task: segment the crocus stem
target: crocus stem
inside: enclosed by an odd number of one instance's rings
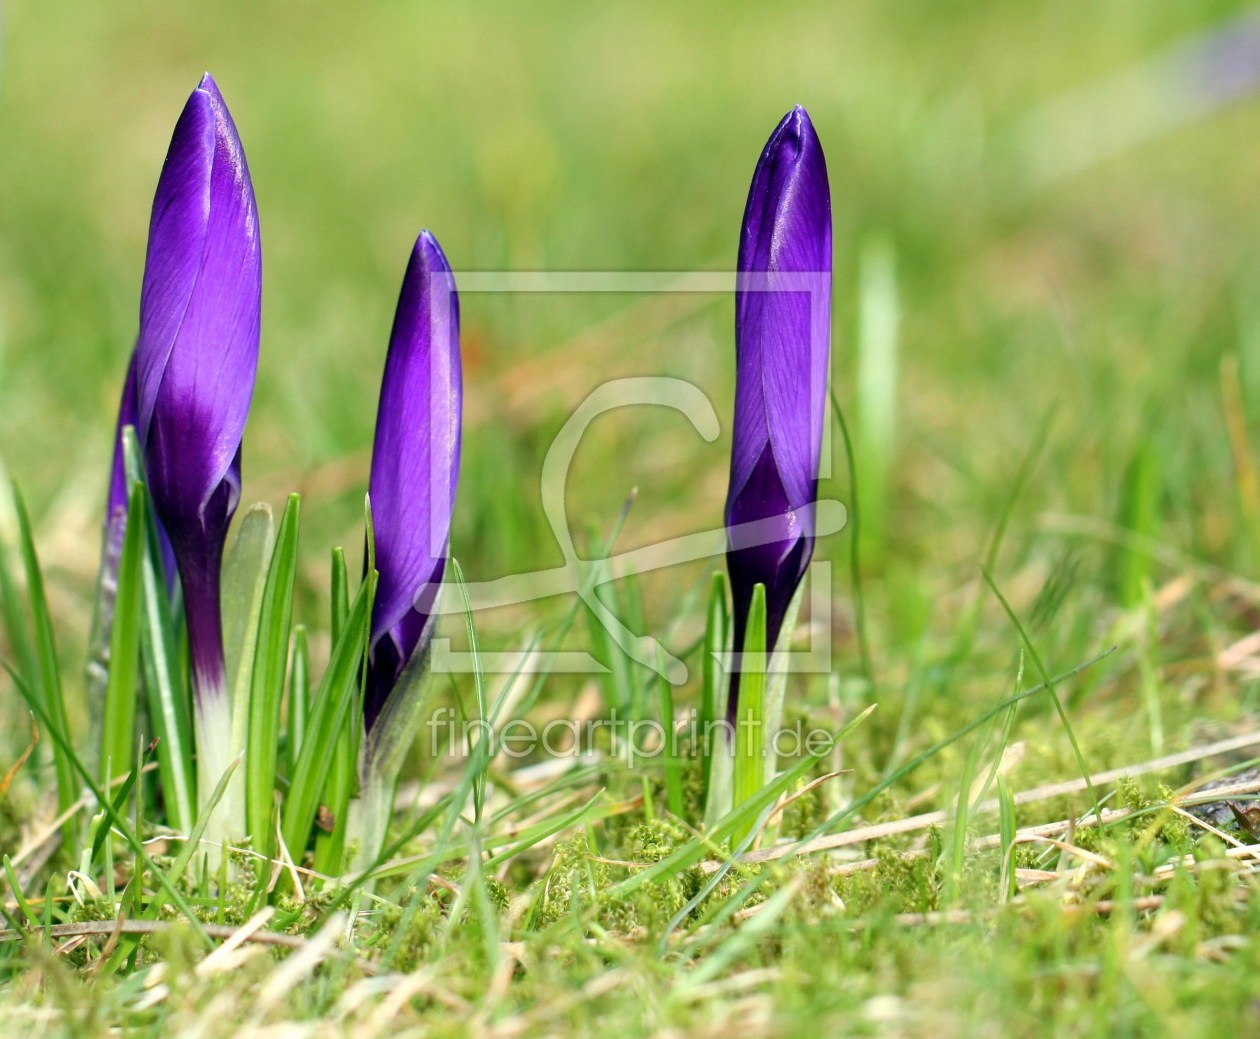
[[[764,647],[764,618],[758,622],[758,635],[753,646],[743,643],[741,666],[732,670],[729,695],[737,701],[734,722],[715,726],[708,752],[710,773],[704,816],[705,827],[711,829],[734,806],[754,795],[778,776],[777,739],[782,725],[784,700],[788,673],[788,657],[804,590],[803,584],[789,602],[778,639],[772,647]],[[757,745],[753,753],[749,752],[750,743]],[[741,676],[750,679],[741,686]]]
[[[222,541],[217,539],[216,548],[205,552],[177,551],[188,622],[189,646],[193,674],[199,804],[204,809],[216,785],[230,766],[234,757],[232,734],[232,708],[226,682],[220,609],[220,576]],[[239,771],[231,780],[206,830],[209,839],[225,842],[244,833],[240,788]]]
[[[768,663],[765,684],[763,717],[766,745],[764,783],[768,785],[778,774],[776,746],[783,719],[783,711],[788,671],[787,655],[790,650],[805,586],[801,584],[788,605],[778,639],[772,647]]]
[[[345,846],[350,870],[357,871],[372,867],[383,848],[393,809],[398,781],[397,773],[389,774],[384,770],[369,764],[360,776],[360,792],[357,798],[351,799],[347,812]]]
[[[372,730],[361,740],[359,751],[359,798],[351,800],[348,812],[347,846],[349,868],[362,869],[371,866],[381,852],[393,810],[394,798],[403,762],[422,717],[431,683],[431,675],[428,670],[429,652],[426,644],[408,663]]]
[[[230,701],[223,689],[217,695],[208,699],[198,695],[195,711],[195,732],[198,751],[197,764],[198,797],[201,811],[205,811],[216,785],[231,766],[237,755],[233,753],[231,735],[232,715]],[[242,778],[239,768],[233,775],[219,802],[214,808],[205,832],[208,840],[223,844],[244,835],[241,792]]]
[[[740,647],[739,679],[733,738],[733,798],[736,806],[754,798],[764,785],[766,769],[765,764],[768,743],[765,725],[765,703],[767,662],[765,585],[758,584],[754,588],[745,630],[745,638]],[[751,828],[751,820],[738,829],[734,838],[737,843]]]

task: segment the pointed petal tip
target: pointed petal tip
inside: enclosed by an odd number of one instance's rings
[[[778,140],[786,139],[795,142],[802,142],[812,139],[817,141],[817,134],[807,110],[804,106],[798,104],[785,114],[775,132],[771,137],[772,143]]]
[[[428,229],[423,229],[418,237],[413,248],[413,253],[417,261],[422,265],[425,270],[450,272],[450,266],[441,247],[436,238]]]
[[[225,100],[212,75],[206,71],[189,100],[190,105],[196,103],[207,106],[214,119],[216,136],[228,143],[228,147],[234,152],[241,152],[243,149],[233,120]]]

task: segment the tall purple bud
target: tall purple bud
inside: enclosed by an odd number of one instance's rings
[[[459,344],[459,308],[454,276],[437,240],[427,230],[418,237],[406,269],[390,339],[381,388],[369,486],[379,583],[373,611],[364,722],[369,741],[408,663],[428,648],[433,617],[449,551],[449,533],[458,477],[461,435],[462,377]]]
[[[725,516],[729,542],[727,557],[734,602],[734,648],[741,651],[754,587],[759,583],[766,587],[767,651],[777,645],[786,615],[811,559],[830,346],[831,250],[830,196],[824,154],[807,112],[799,105],[783,118],[768,141],[755,170],[744,215],[739,250],[735,324],[737,377],[730,479]],[[734,720],[738,697],[729,697],[728,718]]]
[[[349,806],[347,843],[357,848],[351,860],[353,869],[371,864],[381,849],[392,811],[399,772],[419,720],[433,622],[449,551],[450,526],[458,478],[461,438],[462,376],[459,344],[459,305],[453,273],[436,239],[425,230],[415,243],[404,275],[382,378],[369,484],[378,583],[373,607],[359,761],[359,795]]]
[[[136,360],[137,425],[155,510],[170,538],[183,588],[198,716],[199,757],[217,765],[203,719],[227,709],[220,604],[220,568],[226,533],[240,496],[240,446],[254,385],[258,354],[261,295],[261,263],[257,210],[248,168],[236,128],[213,79],[207,74],[191,95],[175,127],[154,199],[143,283]]]

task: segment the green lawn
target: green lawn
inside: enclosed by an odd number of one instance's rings
[[[48,585],[74,732],[87,731],[82,675],[118,386],[134,339],[150,202],[175,116],[204,69],[212,71],[237,120],[258,194],[264,263],[263,353],[245,451],[245,501],[305,496],[297,607],[321,667],[327,656],[327,547],[344,543],[355,572],[380,371],[406,254],[421,227],[433,229],[456,271],[731,271],[751,169],[773,125],[794,102],[807,105],[830,163],[835,249],[832,387],[856,435],[865,615],[854,608],[850,528],[818,545],[835,574],[829,631],[833,673],[793,679],[789,709],[832,729],[878,704],[828,761],[843,770],[786,808],[782,832],[836,837],[829,851],[734,867],[702,898],[723,850],[695,844],[666,811],[663,774],[606,763],[567,777],[490,768],[494,815],[467,827],[450,811],[413,837],[346,944],[324,894],[285,924],[295,950],[248,942],[210,957],[179,927],[145,938],[133,970],[90,970],[109,934],[0,944],[0,1021],[14,1035],[219,1035],[293,1022],[291,1035],[545,1035],[1240,1036],[1260,1033],[1260,901],[1247,829],[1226,818],[1222,836],[1181,815],[1174,790],[1260,753],[1257,742],[1138,775],[1144,763],[1256,730],[1260,600],[1260,443],[1260,97],[1200,108],[1211,69],[1159,62],[1166,49],[1246,8],[1238,3],[956,2],[533,4],[140,4],[23,4],[5,8],[0,70],[0,459],[28,498]],[[539,472],[552,439],[579,403],[610,377],[664,374],[691,380],[711,397],[723,430],[710,444],[669,411],[641,407],[602,417],[582,442],[567,482],[568,524],[583,553],[604,542],[635,488],[618,551],[721,525],[733,384],[732,301],[723,295],[466,293],[462,301],[466,427],[452,550],[471,583],[563,564],[542,510]],[[958,811],[960,790],[1020,793],[1082,778],[1077,749],[1089,774],[1133,772],[1095,784],[1105,809],[1131,811],[1109,827],[1065,827],[1013,845],[997,810]],[[626,616],[697,666],[710,560],[650,573],[615,592]],[[55,813],[47,738],[0,801],[0,852],[22,854]],[[482,650],[521,650],[536,633],[551,648],[573,602],[558,596],[477,615]],[[518,708],[534,721],[600,712],[610,681],[556,674]],[[858,378],[861,333],[892,299],[899,318],[893,403]],[[22,880],[27,898],[81,923],[102,909],[66,901],[79,849],[62,849]],[[1019,828],[1080,818],[1092,807],[1084,785],[1017,805]],[[409,792],[427,806],[460,784],[465,761],[435,760],[419,745]],[[0,775],[29,743],[27,716],[7,676],[0,674]],[[826,495],[853,504],[842,436],[833,427]],[[935,811],[937,822],[841,845],[839,834]],[[562,644],[609,657],[581,616]],[[1008,714],[1003,699],[1073,671]],[[439,701],[472,702],[466,674]],[[697,701],[696,680],[674,693],[679,712]],[[454,616],[443,633],[465,649],[465,623]],[[0,879],[6,912],[20,913],[10,884]],[[119,844],[119,882],[134,865]]]

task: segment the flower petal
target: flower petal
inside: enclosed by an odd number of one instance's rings
[[[737,383],[730,500],[737,497],[767,443],[771,444],[790,503],[799,508],[813,500],[820,453],[830,341],[831,230],[829,189],[825,161],[818,138],[805,110],[798,106],[781,121],[766,145],[755,172],[744,217],[738,264],[742,286],[736,297]]]
[[[145,448],[148,476],[158,511],[177,542],[183,534],[175,528],[225,529],[239,497],[239,450],[253,390],[258,355],[261,290],[261,260],[256,203],[244,154],[234,123],[213,80],[207,75],[191,96],[177,124],[155,197],[142,295],[137,364],[139,432]]]
[[[820,459],[830,348],[831,228],[829,188],[823,151],[806,111],[798,106],[784,117],[765,146],[751,183],[740,239],[736,301],[736,392],[730,481],[726,506],[736,645],[741,648],[753,587],[759,582],[767,587],[767,647],[776,645],[784,617],[812,556],[816,489]]]
[[[403,280],[382,381],[369,488],[379,580],[372,621],[372,668],[364,716],[369,728],[398,676],[420,642],[434,604],[446,562],[460,455],[462,380],[460,360],[458,299],[452,271],[437,241],[426,231],[417,239]]]
[[[221,559],[228,526],[239,499],[241,442],[254,387],[259,343],[261,263],[257,210],[248,168],[236,128],[213,79],[207,74],[191,95],[177,123],[158,184],[151,218],[136,354],[138,428],[155,512],[169,535],[181,577],[199,712],[209,700],[225,696],[219,595]]]

